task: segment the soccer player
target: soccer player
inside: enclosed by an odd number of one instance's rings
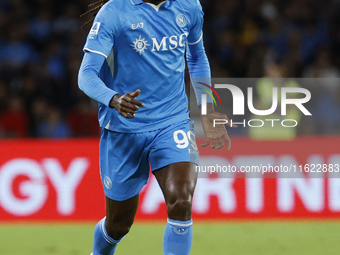
[[[102,131],[100,143],[100,172],[106,198],[106,216],[96,225],[94,233],[93,255],[113,255],[117,245],[129,231],[134,219],[138,205],[139,193],[148,180],[150,167],[164,195],[168,218],[163,241],[163,250],[166,255],[186,255],[190,253],[192,238],[191,204],[197,178],[195,167],[198,163],[198,152],[192,123],[189,118],[188,101],[185,90],[184,77],[186,52],[191,78],[210,78],[210,66],[204,49],[202,37],[203,13],[199,0],[169,0],[165,1],[149,0],[106,0],[97,2],[98,6],[87,13],[98,11],[84,47],[85,54],[79,72],[79,87],[89,96],[99,102],[99,120]],[[212,119],[228,119],[225,115],[214,111],[212,103],[207,101],[207,115],[201,116],[206,137],[205,147],[213,140],[212,148],[217,149],[223,148],[225,139],[227,149],[230,150],[230,140],[224,126],[213,128]],[[196,95],[199,106],[203,91],[196,88]]]

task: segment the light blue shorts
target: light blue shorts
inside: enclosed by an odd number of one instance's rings
[[[148,181],[149,177],[150,165],[152,172],[156,170],[171,164],[181,162],[191,162],[198,165],[199,155],[195,139],[195,134],[193,121],[185,120],[185,121],[168,126],[162,129],[147,132],[137,133],[119,133],[103,129],[100,142],[100,173],[105,195],[113,200],[120,201],[124,201],[137,195]]]

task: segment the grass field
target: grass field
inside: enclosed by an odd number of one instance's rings
[[[191,254],[196,255],[261,255],[294,255],[317,255],[324,254],[331,255],[340,254],[340,222],[332,222],[261,222],[251,223],[247,222],[231,223],[216,223],[206,224],[198,223],[194,224],[194,240]],[[3,224],[0,227],[0,255],[7,255],[87,255],[91,253],[93,224],[46,225],[42,224],[33,225]],[[116,255],[162,255],[162,238],[164,226],[160,224],[136,224],[117,249]]]

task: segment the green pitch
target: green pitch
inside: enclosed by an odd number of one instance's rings
[[[267,222],[245,223],[218,223],[206,224],[198,223],[194,224],[194,240],[191,255],[205,255],[209,254],[222,255],[234,254],[241,255],[300,255],[339,254],[340,248],[339,236],[340,230],[340,222]],[[0,227],[0,255],[87,255],[91,253],[93,224],[46,225],[40,224],[35,225],[29,224],[2,225]],[[136,224],[132,228],[130,233],[117,248],[116,255],[162,255],[162,238],[164,226],[160,224]]]

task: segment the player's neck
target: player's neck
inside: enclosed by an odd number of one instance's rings
[[[164,0],[142,0],[146,3],[151,3],[155,5],[157,5],[161,3],[162,2],[164,2]]]

